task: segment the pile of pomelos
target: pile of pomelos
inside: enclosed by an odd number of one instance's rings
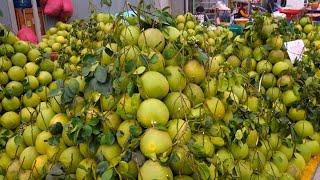
[[[313,24],[308,20],[303,19],[301,25],[290,25],[293,35],[289,36],[282,33],[283,23],[266,16],[257,16],[257,21],[247,28],[242,35],[236,36],[226,28],[200,25],[190,13],[173,18],[165,11],[155,9],[155,19],[142,11],[135,17],[123,17],[121,13],[117,16],[102,13],[94,14],[87,21],[79,20],[66,24],[60,22],[48,31],[43,41],[36,45],[21,41],[12,33],[1,27],[0,33],[0,179],[43,179],[47,178],[68,179],[138,179],[142,180],[161,179],[173,179],[178,180],[201,179],[300,179],[307,161],[312,157],[320,153],[319,116],[319,92],[320,82],[317,75],[318,69],[318,46],[310,46],[320,42]],[[311,42],[302,61],[290,61],[284,43],[301,36]]]

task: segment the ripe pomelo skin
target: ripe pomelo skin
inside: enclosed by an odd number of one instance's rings
[[[46,131],[42,131],[37,137],[36,139],[35,146],[38,153],[42,154],[46,154],[47,148],[49,146],[48,141],[48,139],[52,137],[52,134],[50,132]]]
[[[28,147],[22,151],[22,152],[19,158],[20,163],[24,169],[29,170],[31,170],[33,161],[39,156],[39,153],[37,152],[35,147],[34,146],[30,146]]]
[[[35,142],[37,137],[41,132],[41,130],[34,124],[30,124],[32,125],[27,126],[25,129],[23,133],[23,137],[24,141],[27,146],[35,146]]]
[[[169,119],[169,111],[166,105],[161,101],[157,99],[151,98],[150,99],[144,100],[140,105],[137,111],[137,120],[145,127],[149,127],[153,125],[161,124],[162,125],[166,125]]]
[[[168,132],[160,130],[153,128],[148,128],[142,136],[140,142],[140,149],[143,154],[148,157],[150,157],[150,155],[154,154],[158,155],[163,153],[168,154],[171,152],[172,148],[172,141],[170,136]]]
[[[11,111],[9,111],[5,113],[0,117],[0,124],[1,124],[3,128],[10,129],[12,130],[18,127],[19,126],[21,121],[20,118],[19,114],[16,114],[18,113]]]
[[[188,142],[191,138],[191,130],[187,122],[181,119],[176,119],[168,122],[168,132],[173,142],[179,141],[182,144],[184,144]]]
[[[166,105],[169,111],[170,117],[172,119],[182,119],[190,113],[191,105],[191,103],[189,99],[184,94],[177,92],[171,92],[165,97],[163,101]]]
[[[194,107],[204,102],[205,98],[204,92],[202,91],[201,87],[198,86],[198,85],[191,83],[189,83],[184,90],[183,93],[184,94],[187,96],[191,103],[192,107]]]
[[[47,173],[47,172],[50,168],[51,164],[48,161],[48,159],[47,155],[42,155],[38,156],[33,162],[32,169],[32,174],[34,178],[39,178],[45,174],[43,173]]]
[[[173,178],[173,174],[170,168],[165,166],[162,166],[159,162],[150,160],[146,160],[148,161],[145,161],[141,168],[138,174],[138,180],[150,180],[152,179],[165,180],[169,179],[172,180]]]
[[[222,102],[222,101],[215,97],[209,97],[211,98],[207,98],[204,103],[204,108],[214,120],[219,120],[223,119],[223,118],[225,114],[225,108]]]
[[[128,26],[122,30],[121,34],[120,39],[123,44],[132,45],[136,45],[138,44],[138,40],[141,33],[140,29],[136,26]]]
[[[133,120],[126,120],[122,122],[119,126],[117,130],[117,132],[121,132],[122,136],[117,136],[117,141],[120,146],[123,147],[128,143],[127,141],[131,134],[130,131],[130,127],[132,126],[136,126],[138,124],[137,121]]]
[[[121,149],[121,148],[118,143],[115,143],[111,145],[104,144],[99,146],[98,151],[97,149],[97,154],[102,154],[107,161],[111,164],[113,163],[113,159],[120,155],[122,150]],[[117,164],[112,164],[115,165]]]
[[[66,172],[71,173],[75,173],[77,168],[79,164],[83,159],[83,158],[78,147],[73,146],[64,150],[61,155],[59,159],[59,161],[63,164],[66,171]]]
[[[164,50],[165,43],[165,39],[161,31],[157,29],[153,28],[146,29],[148,30],[143,31],[139,37],[138,41],[138,45],[141,50],[143,50],[147,48],[155,49],[159,52],[162,52],[163,48]]]
[[[7,141],[5,149],[6,149],[6,153],[11,159],[15,159],[15,158],[19,157],[23,150],[27,147],[23,141],[19,144],[16,144],[15,141],[16,136],[15,136],[11,138]]]
[[[147,71],[149,72],[145,72],[141,77],[141,87],[139,87],[139,92],[141,93],[141,97],[144,99],[151,98],[162,99],[168,94],[169,90],[169,84],[166,78],[161,73],[154,71]]]
[[[122,119],[126,120],[131,119],[131,117],[127,115],[129,114],[136,115],[137,111],[139,107],[142,102],[142,100],[138,94],[133,94],[131,98],[128,94],[124,94],[126,95],[122,96],[120,100],[117,105],[117,111],[118,111],[122,112],[121,117]]]
[[[168,81],[170,89],[173,92],[179,92],[183,90],[186,86],[187,82],[187,80],[181,72],[181,69],[177,66],[167,66],[165,69],[165,75]]]
[[[186,76],[191,83],[194,83],[198,85],[205,79],[206,73],[204,67],[196,60],[191,60],[186,63],[183,69],[185,73]]]

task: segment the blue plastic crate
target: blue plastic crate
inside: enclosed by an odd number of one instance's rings
[[[32,5],[31,0],[13,0],[14,4],[14,7],[17,8],[28,8],[32,7]]]
[[[14,6],[16,8],[31,8],[32,6],[31,0],[13,0]],[[37,0],[37,6],[40,7],[40,0]]]

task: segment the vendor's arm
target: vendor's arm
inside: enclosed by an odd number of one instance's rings
[[[245,14],[247,13],[242,9],[238,11],[240,12],[238,13],[240,13],[242,17],[250,18],[250,15],[249,14]]]

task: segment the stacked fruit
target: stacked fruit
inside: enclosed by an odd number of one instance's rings
[[[207,28],[198,24],[191,14],[181,15],[174,19],[165,11],[155,9],[156,20],[140,9],[137,17],[123,18],[121,13],[116,17],[110,14],[101,13],[94,15],[87,21],[79,20],[69,24],[57,23],[57,27],[49,30],[46,39],[36,47],[18,40],[12,33],[2,30],[6,36],[1,36],[0,55],[1,112],[0,119],[0,145],[3,150],[0,155],[0,178],[13,179],[67,178],[84,179],[188,179],[265,179],[273,178],[288,179],[300,179],[306,162],[313,156],[320,153],[318,115],[319,80],[316,75],[318,60],[316,49],[308,51],[309,57],[300,62],[291,63],[283,46],[283,42],[295,39],[300,34],[294,26],[286,26],[285,22],[276,23],[271,17],[257,16],[253,25],[243,35],[235,37],[229,30],[219,27]],[[58,52],[58,61],[52,62],[46,52]],[[291,32],[286,34],[282,33],[285,26]]]

